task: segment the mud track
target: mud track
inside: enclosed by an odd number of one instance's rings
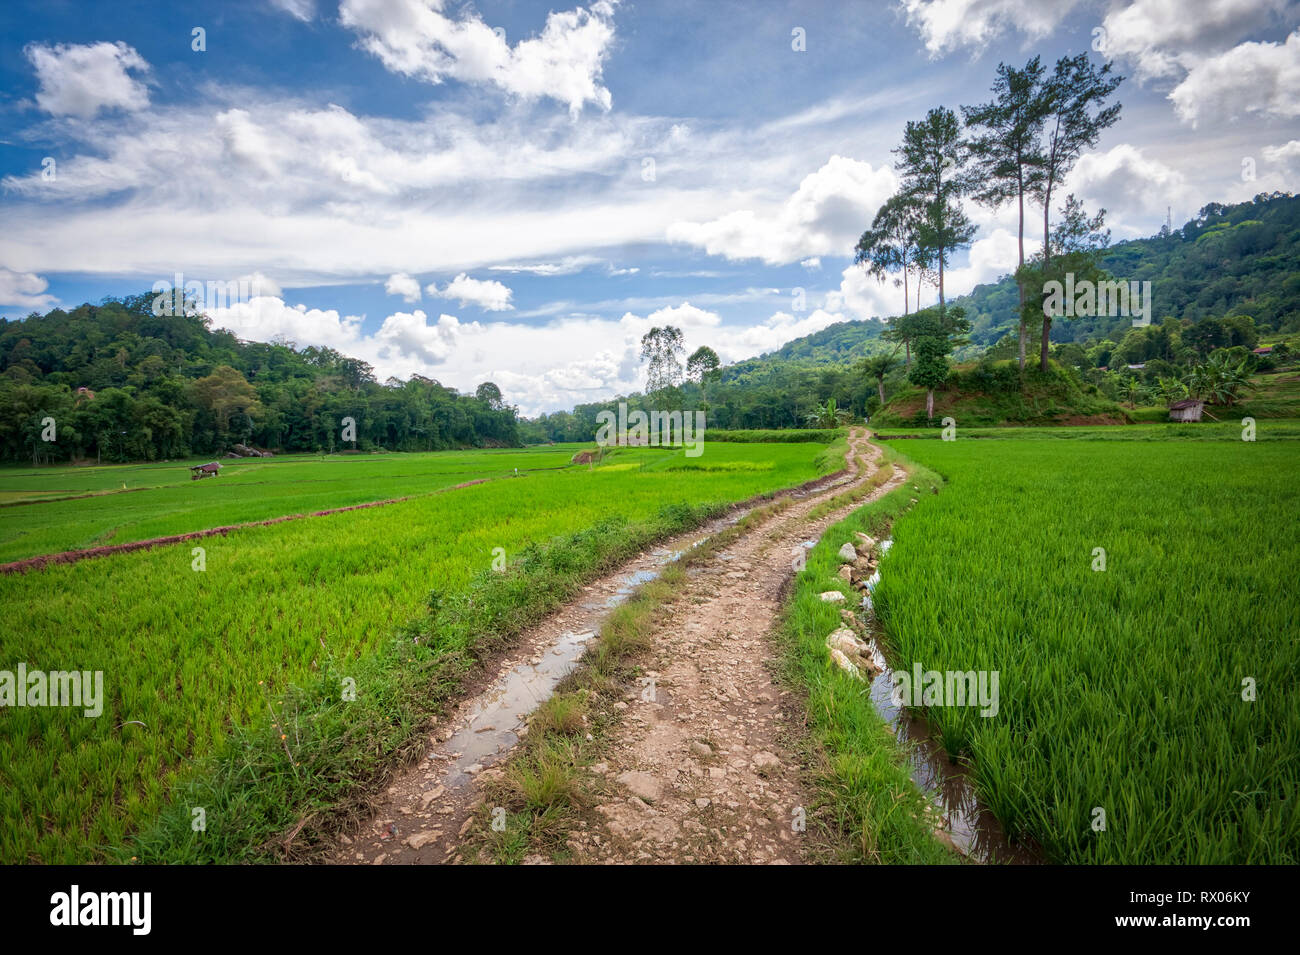
[[[906,479],[901,470],[866,496],[813,519],[808,515],[819,504],[871,479],[882,454],[859,428],[850,435],[849,469],[841,479],[798,494],[791,505],[754,522],[724,547],[691,566],[688,585],[661,607],[641,671],[655,681],[650,700],[641,683],[627,686],[604,749],[609,756],[583,773],[590,804],[568,841],[567,857],[575,863],[799,863],[819,858],[812,824],[802,829],[794,822],[810,810],[812,798],[806,787],[803,701],[779,684],[774,663],[781,653],[774,636],[799,549],[854,509],[889,492]],[[484,782],[500,774],[527,716],[572,664],[564,665],[593,636],[619,596],[675,555],[725,526],[717,521],[712,527],[676,538],[590,585],[578,598],[523,635],[516,650],[503,659],[484,691],[465,701],[432,732],[427,757],[398,777],[359,832],[343,836],[324,861],[342,864],[433,864],[466,861],[462,849],[476,840]]]

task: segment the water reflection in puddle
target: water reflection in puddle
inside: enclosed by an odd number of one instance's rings
[[[595,630],[567,631],[544,653],[512,669],[479,699],[467,722],[437,749],[450,760],[444,785],[453,788],[468,782],[472,765],[486,766],[517,743],[525,718],[552,694],[561,680],[573,671],[585,647],[595,636]]]
[[[465,786],[476,772],[501,760],[518,741],[528,716],[552,695],[561,681],[572,673],[608,612],[626,601],[638,587],[657,578],[664,567],[717,532],[738,522],[746,512],[738,512],[713,520],[700,529],[690,543],[678,550],[654,549],[642,561],[650,565],[623,575],[614,582],[614,589],[606,598],[578,604],[578,624],[547,646],[538,649],[536,655],[510,669],[477,699],[464,724],[459,726],[447,740],[434,745],[428,759],[447,765],[443,785],[450,789]]]

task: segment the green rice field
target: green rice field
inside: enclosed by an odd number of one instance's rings
[[[1135,428],[1075,430],[1070,440],[1048,440],[1047,429],[1008,429],[985,440],[904,440],[890,446],[947,480],[939,494],[921,493],[915,507],[897,521],[875,597],[895,669],[994,670],[1000,673],[1000,710],[991,718],[957,705],[922,708],[950,753],[972,761],[980,794],[1009,832],[1036,841],[1048,861],[1071,863],[1300,863],[1300,601],[1295,586],[1300,557],[1300,440],[1242,441],[1218,425],[1202,426],[1197,441],[1157,440]]]
[[[8,494],[146,484],[154,491],[0,508],[0,537],[10,558],[106,541],[118,542],[408,494],[420,496],[381,507],[237,530],[224,535],[1,577],[3,668],[104,671],[104,714],[92,719],[66,708],[6,708],[0,712],[0,861],[75,862],[108,859],[133,832],[153,824],[179,781],[234,730],[279,705],[290,686],[329,666],[363,658],[436,601],[452,601],[486,573],[499,552],[512,563],[550,541],[592,527],[605,527],[599,548],[634,547],[736,501],[801,483],[840,466],[833,449],[820,444],[724,443],[695,458],[661,449],[619,449],[594,468],[567,465],[574,448],[279,460],[237,464],[219,478],[190,482],[185,466],[7,472],[0,481]],[[554,600],[561,592],[532,596],[521,584],[508,594],[513,606]],[[194,546],[202,546],[205,570],[195,570]],[[432,493],[480,477],[487,483]]]

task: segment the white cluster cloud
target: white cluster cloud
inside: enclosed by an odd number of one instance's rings
[[[982,48],[1013,26],[1032,39],[1040,39],[1052,31],[1066,15],[1081,4],[1084,0],[902,0],[901,5],[906,14],[907,22],[919,30],[930,54],[935,56],[963,46]]]
[[[731,259],[760,259],[768,264],[780,265],[829,254],[842,255],[857,239],[883,202],[896,191],[898,180],[889,166],[874,167],[869,163],[833,154],[821,168],[805,177],[795,192],[776,210],[763,213],[743,208],[707,222],[676,222],[668,229],[668,239],[701,247],[710,254],[719,254]]]
[[[487,83],[525,99],[549,97],[567,105],[571,114],[577,114],[588,102],[609,110],[611,95],[601,83],[603,64],[614,38],[614,3],[603,0],[565,12],[550,12],[541,33],[511,46],[503,33],[487,25],[473,9],[463,8],[456,16],[448,15],[445,0],[343,0],[339,11],[340,23],[359,34],[361,47],[378,58],[388,70],[438,84],[448,77],[466,83]]]
[[[351,354],[362,338],[361,328],[362,316],[343,316],[336,310],[310,309],[304,305],[290,306],[278,295],[258,295],[246,300],[207,310],[214,327],[227,329],[242,339],[261,341],[281,339],[303,345],[327,346]]]
[[[390,295],[400,295],[408,303],[413,303],[421,300],[421,289],[419,281],[406,273],[396,273],[389,276],[385,283],[385,292]]]
[[[14,271],[0,266],[0,305],[36,310],[48,308],[56,302],[55,296],[45,293],[49,282],[36,274]]]
[[[513,309],[510,300],[513,294],[510,288],[495,280],[479,280],[471,278],[465,273],[460,273],[444,287],[440,288],[435,283],[427,286],[426,291],[432,296],[448,299],[453,299],[463,306],[472,304],[486,311],[504,311]]]
[[[302,22],[309,22],[315,18],[315,0],[269,0],[273,6],[289,14]]]
[[[1139,149],[1129,144],[1120,144],[1107,151],[1084,154],[1078,161],[1059,200],[1063,204],[1066,193],[1074,192],[1092,213],[1104,207],[1111,213],[1121,211],[1129,237],[1152,234],[1154,221],[1163,221],[1169,206],[1186,213],[1195,200],[1183,174],[1158,160],[1147,156]],[[1108,215],[1108,221],[1113,221],[1114,215]]]
[[[283,296],[283,290],[277,282],[259,271],[238,276],[236,280],[236,287],[251,289],[251,296]]]
[[[391,350],[397,356],[406,356],[432,365],[445,361],[450,357],[462,330],[477,331],[479,327],[476,322],[463,327],[457,317],[442,313],[435,323],[430,324],[425,312],[418,309],[411,313],[397,312],[387,317],[375,337],[382,353]]]
[[[1300,140],[1291,140],[1284,144],[1276,146],[1267,146],[1262,151],[1264,158],[1271,163],[1276,163],[1288,169],[1300,167]]]
[[[718,344],[714,346],[719,355],[730,362],[776,350],[791,340],[815,333],[831,325],[848,320],[845,315],[818,308],[805,315],[800,315],[779,311],[758,324],[733,330]]]
[[[888,276],[882,281],[869,274],[862,266],[851,265],[842,270],[840,287],[827,294],[824,307],[832,313],[848,312],[848,317],[860,319],[885,318],[902,313],[906,304],[912,310],[937,304],[939,290],[932,284],[923,282],[918,303],[917,275],[911,275],[905,300],[903,287],[895,284],[901,273]],[[1018,260],[1018,241],[1014,229],[998,225],[986,235],[975,240],[966,254],[965,265],[948,268],[945,273],[944,289],[947,300],[969,293],[978,285],[993,282],[1014,271]],[[1027,260],[1041,248],[1041,242],[1033,237],[1033,221],[1026,224],[1025,253]],[[992,223],[1008,218],[1004,215],[989,217]]]
[[[35,101],[39,108],[55,116],[68,116],[87,119],[106,109],[141,110],[149,105],[147,86],[131,72],[147,74],[150,66],[133,47],[119,41],[115,43],[105,42],[84,45],[68,44],[47,45],[36,43],[28,45],[24,51],[34,69],[39,86]]]
[[[1122,56],[1134,64],[1140,77],[1177,77],[1205,54],[1241,40],[1256,30],[1267,28],[1294,0],[1199,0],[1193,15],[1185,4],[1168,0],[1134,0],[1129,3],[1112,4],[1101,23],[1104,53],[1110,57]]]
[[[1264,29],[1295,22],[1296,0],[1200,0],[1191,7],[1177,0],[1115,0],[1109,3],[1099,26],[1092,28],[1093,43],[1107,58],[1118,58],[1135,67],[1137,78],[1177,81],[1168,97],[1178,117],[1193,126],[1210,117],[1231,119],[1254,113],[1288,120],[1300,115],[1300,33],[1294,33],[1284,42],[1240,42]],[[1016,28],[1032,41],[1046,36],[1073,12],[1102,5],[1088,0],[901,0],[908,22],[918,30],[933,57],[967,45],[981,50],[1001,34]]]
[[[1194,126],[1205,119],[1232,119],[1252,113],[1290,120],[1300,117],[1300,30],[1289,36],[1284,43],[1262,42],[1245,42],[1220,54],[1197,62],[1169,95],[1178,117]]]
[[[894,276],[882,281],[872,276],[862,266],[850,265],[842,270],[840,288],[827,293],[825,301],[825,308],[832,311],[846,311],[860,319],[883,318],[902,313],[904,309],[904,292],[901,286],[894,286]],[[914,308],[916,304],[916,286],[914,278],[909,280],[908,303]]]

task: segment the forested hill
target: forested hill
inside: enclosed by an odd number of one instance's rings
[[[1260,194],[1252,201],[1233,205],[1209,204],[1182,227],[1147,238],[1116,243],[1102,256],[1101,265],[1117,281],[1152,281],[1153,321],[1164,324],[1168,318],[1191,323],[1240,315],[1252,316],[1259,331],[1300,332],[1300,198],[1287,193]],[[989,345],[1016,326],[1017,293],[1014,281],[1009,275],[996,284],[977,287],[971,295],[959,299],[973,323],[972,342]],[[1072,319],[1053,323],[1052,342],[1084,342],[1103,339],[1120,340],[1131,325],[1126,318]]]
[[[1151,281],[1154,304],[1153,321],[1163,324],[1166,318],[1196,322],[1207,319],[1249,314],[1261,331],[1300,332],[1300,197],[1274,192],[1237,205],[1209,204],[1182,227],[1147,238],[1116,243],[1102,256],[1101,265],[1117,281]],[[790,341],[775,352],[731,366],[747,374],[772,363],[803,360],[821,364],[845,362],[889,346],[880,342],[881,323],[868,321],[836,324],[814,334]],[[963,306],[973,326],[970,337],[975,346],[988,346],[1017,328],[1018,292],[1010,273],[994,284],[980,285],[970,294],[952,299],[952,304]],[[1053,324],[1051,340],[1060,343],[1122,338],[1132,323],[1125,317],[1061,320]]]
[[[378,383],[369,364],[328,348],[242,342],[229,332],[213,329],[202,315],[154,316],[152,293],[14,321],[0,319],[0,460],[59,461],[87,458],[117,461],[221,454],[234,443],[287,451],[343,450],[355,445],[344,440],[344,418],[354,418],[357,449],[419,450],[488,445],[513,445],[519,443],[518,417],[489,382],[468,396],[424,378]]]
[[[1149,376],[1173,373],[1180,356],[1173,342],[1204,348],[1241,343],[1267,333],[1300,331],[1300,198],[1276,193],[1235,205],[1210,204],[1182,227],[1147,238],[1116,243],[1102,256],[1101,265],[1116,280],[1152,282],[1153,327],[1134,330],[1129,317],[1057,320],[1052,327],[1053,354],[1113,400],[1125,386],[1105,365],[1148,362]],[[707,396],[710,426],[725,428],[783,428],[803,425],[809,412],[830,398],[857,416],[874,408],[875,387],[855,366],[860,358],[897,346],[880,338],[886,324],[872,320],[840,323],[789,342],[772,353],[723,367],[704,397],[695,383],[681,386],[683,407],[696,407]],[[953,355],[958,362],[980,357],[1009,358],[1015,354],[1018,294],[1013,277],[1009,275],[950,302],[964,307],[973,325],[969,343]],[[617,405],[615,401],[585,405],[526,424],[529,439],[588,440],[595,432],[597,411]],[[1029,355],[1037,355],[1039,329],[1031,326]],[[901,370],[892,373],[901,385]]]

